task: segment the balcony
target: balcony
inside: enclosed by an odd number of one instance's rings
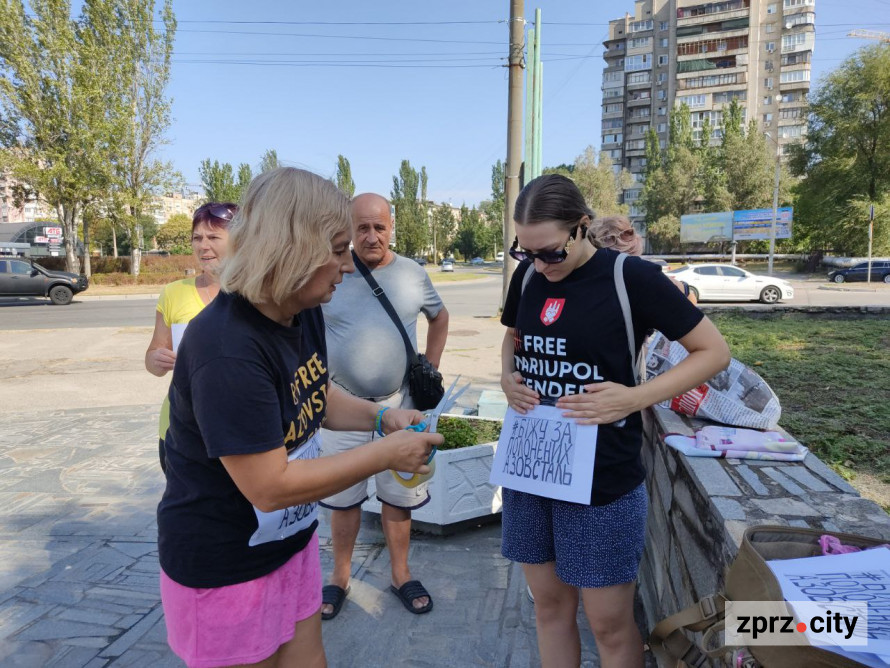
[[[750,0],[732,0],[728,2],[720,2],[708,3],[689,7],[677,8],[677,27],[693,25],[749,16]]]
[[[653,101],[651,97],[646,98],[639,98],[635,99],[631,98],[626,100],[626,106],[629,108],[633,107],[633,108],[645,106],[651,106]]]
[[[742,28],[720,32],[713,32],[695,35],[686,36],[677,38],[678,47],[683,44],[692,44],[698,42],[715,39],[724,40],[728,40],[734,37],[748,37],[749,33],[749,28]]]

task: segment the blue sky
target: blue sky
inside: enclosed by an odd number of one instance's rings
[[[190,183],[199,183],[198,167],[202,158],[257,165],[264,150],[274,148],[282,162],[332,176],[338,153],[349,158],[358,192],[373,191],[388,195],[402,158],[417,168],[426,165],[431,200],[475,204],[489,196],[491,164],[506,155],[508,0],[450,0],[446,2],[349,0],[312,3],[280,0],[173,0],[179,23],[170,91],[173,101],[173,121],[162,156],[171,161]],[[607,22],[633,10],[633,1],[603,3],[594,0],[526,0],[525,15],[531,24],[536,6],[542,9],[544,76],[543,111],[543,163],[548,166],[571,161],[590,144],[598,147],[601,103],[602,41],[607,33]],[[853,28],[890,31],[890,0],[816,0],[817,35],[813,66],[813,82],[869,41],[844,37]]]

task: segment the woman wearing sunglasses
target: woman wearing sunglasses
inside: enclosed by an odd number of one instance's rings
[[[591,505],[569,503],[507,489],[503,490],[502,555],[521,564],[534,597],[538,643],[543,666],[579,666],[581,653],[576,617],[580,597],[604,666],[643,666],[643,644],[633,617],[634,585],[644,545],[647,499],[640,453],[642,445],[641,410],[698,385],[726,367],[730,359],[727,345],[712,323],[679,292],[654,264],[630,256],[623,266],[638,351],[648,329],[657,328],[683,345],[691,353],[686,360],[658,378],[637,387],[634,382],[626,330],[614,283],[615,250],[595,248],[586,235],[594,216],[573,181],[560,175],[543,175],[524,186],[515,205],[516,239],[510,254],[521,263],[513,275],[501,321],[507,328],[502,347],[502,386],[510,406],[523,415],[543,403],[553,403],[580,424],[598,424]],[[523,288],[523,280],[531,263],[535,269]]]
[[[175,328],[177,344],[185,327],[219,293],[219,276],[220,264],[226,253],[228,241],[228,227],[238,208],[234,203],[210,203],[200,206],[193,215],[191,242],[193,252],[202,272],[198,275],[172,282],[163,288],[158,300],[155,325],[152,337],[145,355],[145,368],[154,375],[160,377],[172,370],[176,359],[174,336]],[[159,454],[162,471],[166,468],[163,442],[169,423],[169,399],[165,396],[159,418]]]

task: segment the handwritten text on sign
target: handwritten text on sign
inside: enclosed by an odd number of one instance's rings
[[[508,408],[492,467],[490,483],[546,497],[581,503],[590,503],[597,431],[597,426],[580,426],[571,419],[562,417],[562,410],[554,407],[539,406],[523,415]]]

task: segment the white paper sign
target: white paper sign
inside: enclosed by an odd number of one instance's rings
[[[508,407],[492,466],[489,483],[545,497],[584,504],[590,503],[598,426],[580,426],[573,419],[562,417],[563,410],[550,406],[538,406],[522,415]]]
[[[187,323],[181,324],[175,323],[171,325],[173,352],[177,352],[180,343],[187,326]]]
[[[857,601],[868,602],[867,647],[856,648],[860,651],[882,655],[890,654],[890,548],[877,548],[854,553],[787,560],[775,560],[767,562],[780,584],[784,597],[793,606],[795,601],[832,602]]]

